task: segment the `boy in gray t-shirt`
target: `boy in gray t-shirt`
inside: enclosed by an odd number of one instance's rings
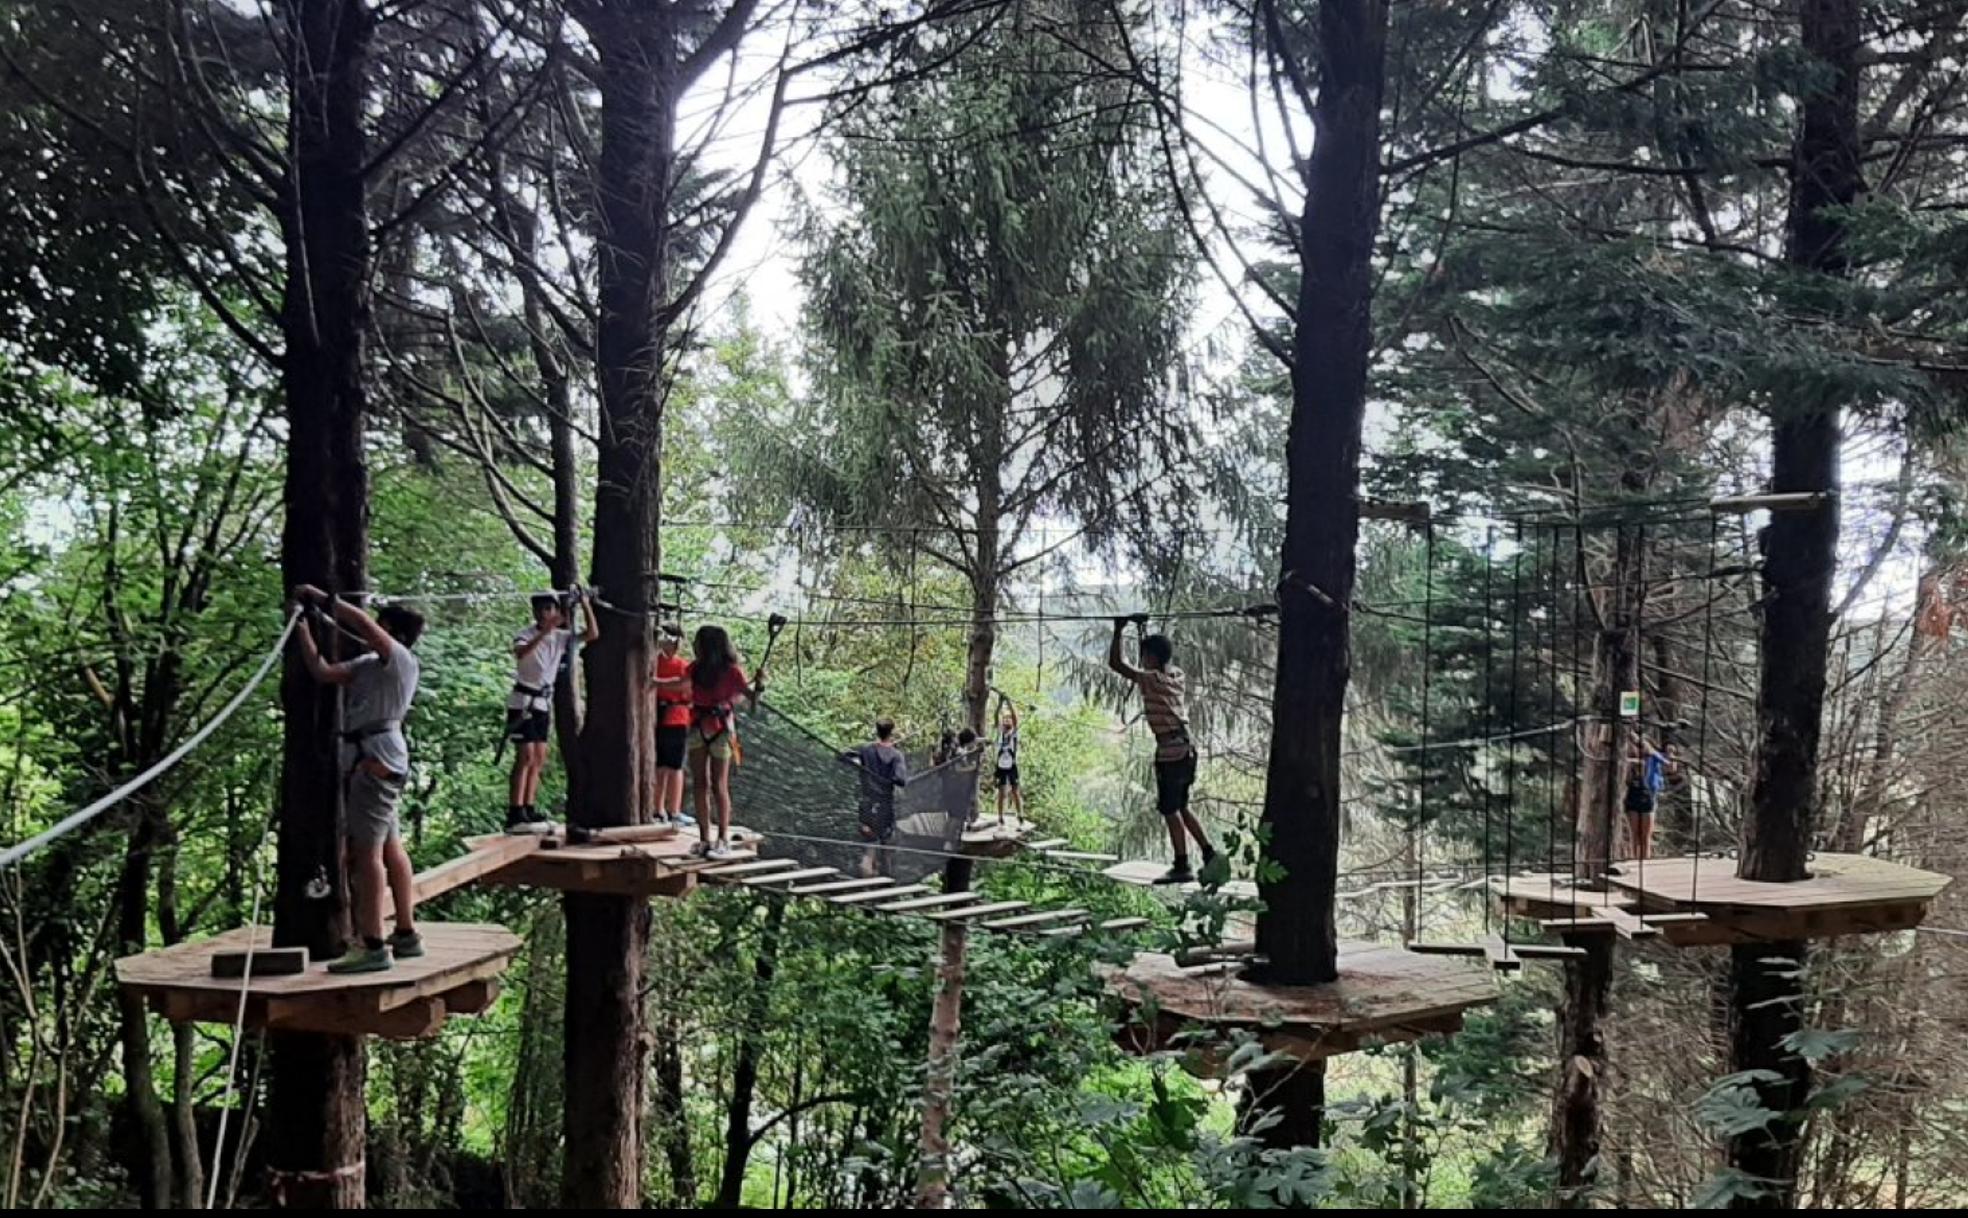
[[[397,808],[411,763],[402,724],[416,692],[421,667],[412,648],[424,630],[423,616],[401,605],[386,605],[374,617],[307,584],[295,591],[294,601],[330,612],[333,620],[369,646],[370,652],[336,664],[323,660],[311,629],[304,626],[296,632],[308,671],[318,681],[345,687],[340,759],[343,776],[344,817],[354,921],[361,941],[328,967],[334,974],[389,970],[395,958],[422,956],[424,947],[414,925],[414,875],[398,829]],[[385,876],[395,904],[396,928],[386,940],[383,934]]]

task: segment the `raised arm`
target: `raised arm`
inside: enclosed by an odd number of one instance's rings
[[[1130,620],[1126,617],[1116,617],[1113,621],[1113,631],[1107,658],[1108,668],[1130,681],[1139,681],[1140,671],[1128,663],[1123,652],[1123,634]]]
[[[600,627],[591,596],[587,590],[583,589],[577,593],[579,609],[583,619],[582,643],[585,645],[594,643],[600,636]]]
[[[303,620],[295,632],[306,668],[313,679],[324,684],[347,684],[351,676],[351,667],[345,663],[328,663],[321,655],[310,622]],[[318,605],[327,599],[324,593],[310,585],[303,585],[293,593],[292,605]]]

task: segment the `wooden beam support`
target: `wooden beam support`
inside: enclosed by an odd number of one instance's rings
[[[413,882],[416,903],[421,905],[447,892],[506,868],[540,849],[543,845],[541,836],[530,835],[509,835],[481,843],[464,855],[417,874]]]

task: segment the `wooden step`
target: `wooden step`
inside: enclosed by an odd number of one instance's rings
[[[996,919],[983,923],[986,930],[1019,930],[1051,923],[1084,920],[1089,916],[1087,910],[1070,908],[1059,910],[1044,911]]]
[[[1527,960],[1558,960],[1582,958],[1588,955],[1586,949],[1580,947],[1544,944],[1512,944],[1514,953]]]
[[[1105,921],[1099,924],[1097,929],[1106,932],[1115,932],[1136,929],[1150,925],[1150,919],[1143,917],[1123,917]]]
[[[820,879],[839,875],[838,869],[827,867],[816,867],[784,871],[776,871],[763,874],[742,877],[739,882],[751,886],[762,887],[797,883],[803,881]]]
[[[891,886],[869,891],[845,893],[827,898],[833,903],[843,905],[854,905],[889,900],[900,896],[931,892],[929,885],[915,884],[897,887]]]
[[[1030,903],[1023,901],[1005,901],[980,904],[928,915],[932,920],[943,921],[965,921],[975,918],[1011,913],[1030,908]]]
[[[1110,863],[1119,862],[1119,856],[1105,853],[1062,850],[1045,850],[1046,857],[1052,859],[1075,861]]]
[[[1405,944],[1405,949],[1416,954],[1429,955],[1473,957],[1483,957],[1487,955],[1489,945],[1484,943],[1464,943],[1412,941]]]
[[[817,896],[838,893],[856,892],[869,889],[893,887],[894,880],[886,876],[860,879],[840,879],[814,884],[798,884],[789,890],[791,894]]]
[[[981,902],[981,898],[974,892],[965,891],[954,893],[945,893],[876,905],[881,912],[910,913]]]
[[[1070,844],[1068,838],[1047,838],[1029,843],[1027,848],[1038,851],[1047,851],[1056,849]]]
[[[776,858],[745,862],[729,863],[718,859],[710,866],[703,869],[699,874],[712,878],[733,878],[795,868],[799,865],[796,859]]]

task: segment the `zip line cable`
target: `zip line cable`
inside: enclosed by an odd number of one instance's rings
[[[282,630],[249,680],[216,715],[170,753],[124,784],[40,833],[0,853],[0,870],[14,866],[118,804],[176,765],[228,720],[265,679],[279,659],[301,616],[299,608],[290,613]]]

